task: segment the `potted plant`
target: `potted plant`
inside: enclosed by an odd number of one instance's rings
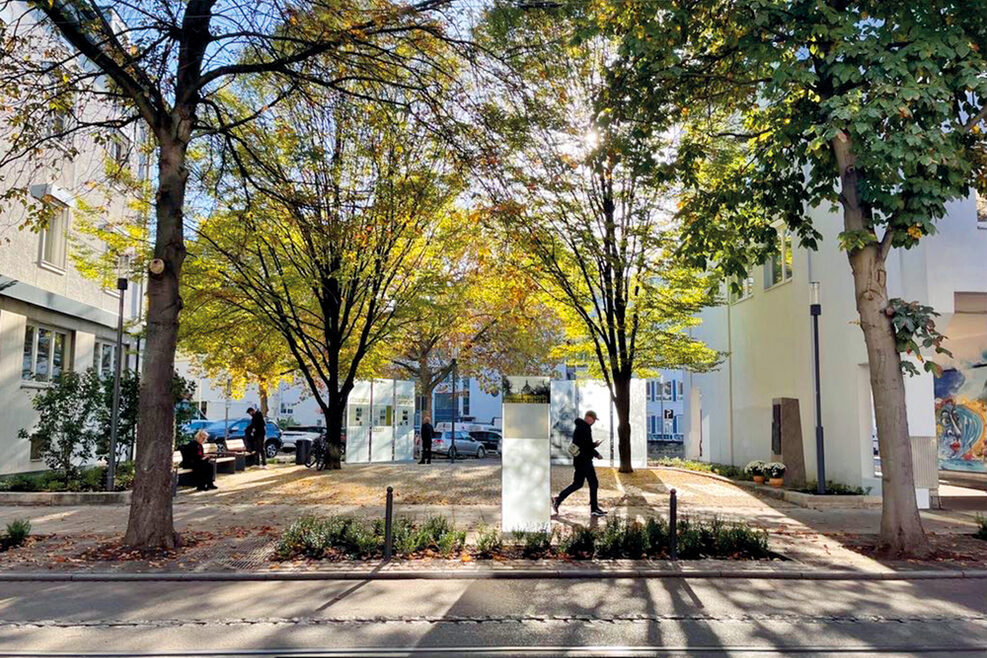
[[[763,484],[765,480],[765,474],[766,462],[759,460],[754,460],[747,464],[744,470],[746,474],[750,475],[755,483],[759,484]]]
[[[765,473],[769,479],[769,484],[774,487],[779,488],[783,486],[786,468],[784,464],[780,462],[771,462],[766,465],[765,469]]]

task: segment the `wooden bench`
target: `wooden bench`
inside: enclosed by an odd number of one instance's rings
[[[225,456],[219,452],[217,443],[210,443],[208,442],[203,444],[203,450],[205,459],[206,459],[214,464],[215,474],[232,474],[236,472],[236,457],[232,456]]]
[[[173,458],[172,487],[172,497],[176,497],[178,486],[191,486],[195,483],[193,482],[193,470],[180,466],[183,459],[181,451],[173,451]]]
[[[232,456],[236,461],[236,471],[243,471],[248,466],[255,465],[259,461],[257,453],[247,448],[243,439],[230,439],[226,441],[226,456]]]

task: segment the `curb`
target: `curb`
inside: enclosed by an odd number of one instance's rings
[[[0,505],[51,506],[121,505],[130,503],[132,491],[115,491],[113,492],[0,492]]]
[[[859,572],[843,570],[808,570],[794,571],[683,569],[679,570],[645,569],[527,570],[487,570],[457,572],[449,570],[375,570],[371,571],[349,570],[334,572],[228,572],[148,573],[85,572],[80,573],[16,572],[0,573],[0,582],[233,582],[302,581],[497,580],[559,580],[678,579],[784,580],[830,581],[899,581],[987,579],[987,569],[973,570],[924,570],[889,572]]]

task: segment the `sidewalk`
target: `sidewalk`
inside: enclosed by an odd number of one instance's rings
[[[145,558],[127,553],[114,544],[125,529],[130,508],[122,505],[57,507],[37,506],[0,506],[0,527],[19,517],[31,521],[33,538],[26,546],[0,554],[0,573],[31,571],[51,572],[268,573],[298,572],[317,573],[348,571],[366,574],[380,566],[375,563],[281,563],[272,561],[274,543],[281,529],[305,514],[384,518],[382,481],[395,482],[395,516],[420,520],[437,514],[468,530],[500,524],[500,504],[488,504],[491,479],[499,484],[499,467],[474,462],[454,469],[443,463],[436,468],[353,467],[328,474],[290,467],[251,471],[221,479],[218,492],[181,492],[174,502],[175,528],[192,542],[174,555]],[[879,529],[880,509],[807,509],[778,500],[760,498],[734,484],[689,473],[645,469],[628,476],[601,469],[601,501],[616,515],[634,519],[667,514],[669,488],[677,489],[680,516],[715,517],[769,530],[771,550],[787,559],[767,562],[705,561],[679,563],[672,572],[687,570],[797,574],[818,570],[880,575],[903,569],[968,570],[987,567],[987,544],[969,536],[977,526],[974,512],[923,512],[923,523],[936,545],[949,548],[951,559],[919,563],[881,562],[850,548],[868,542]],[[527,561],[482,563],[496,570],[567,569],[586,574],[617,563],[551,561],[541,565]],[[588,516],[588,494],[583,489],[567,501],[556,521],[557,526],[602,523]],[[478,564],[436,559],[411,562],[395,561],[388,569],[475,571]],[[316,503],[319,498],[338,500],[350,485],[355,485],[354,504]],[[669,565],[634,562],[632,567],[667,572]],[[553,486],[561,485],[569,475],[568,468],[553,470]],[[432,491],[433,477],[447,480],[445,492]],[[459,492],[456,505],[445,500],[449,491]],[[409,500],[437,501],[412,504]]]

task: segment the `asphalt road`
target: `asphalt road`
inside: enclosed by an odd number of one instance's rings
[[[848,656],[987,656],[987,580],[849,582],[706,580],[628,580],[606,581],[531,580],[527,581],[415,581],[188,583],[0,583],[0,655],[240,656],[259,655],[311,656],[481,656],[567,655],[754,656],[777,655]]]

